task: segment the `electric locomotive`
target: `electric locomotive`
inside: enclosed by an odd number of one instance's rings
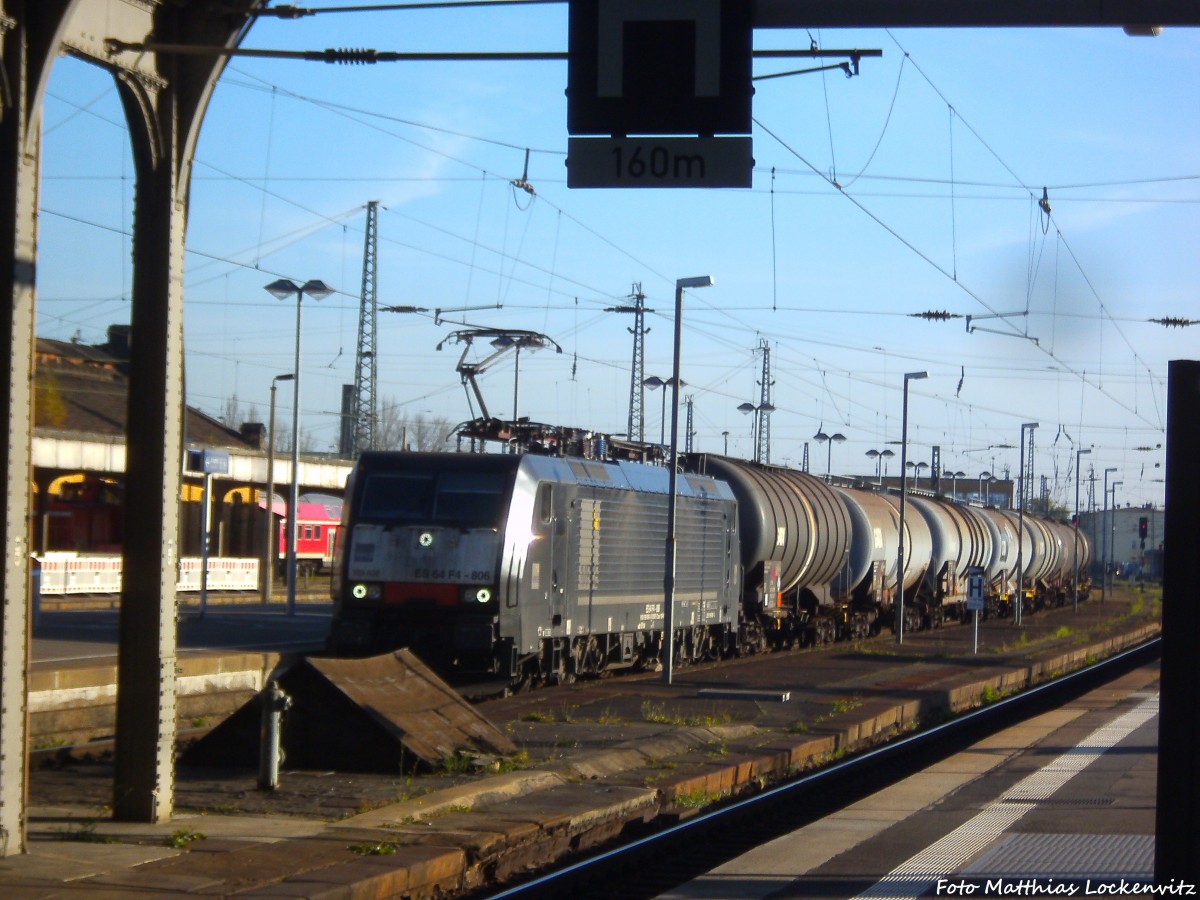
[[[656,666],[662,650],[669,494],[668,469],[634,463],[534,455],[371,452],[362,454],[350,478],[332,586],[335,614],[328,648],[337,653],[376,653],[407,645],[440,672],[498,675],[513,681],[564,681],[621,667]],[[737,550],[737,504],[727,485],[705,474],[679,476],[676,508],[675,653],[681,661],[709,659],[734,651],[743,573]]]

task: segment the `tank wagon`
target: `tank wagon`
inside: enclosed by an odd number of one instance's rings
[[[664,648],[664,594],[669,472],[661,466],[537,455],[375,453],[363,453],[348,482],[333,580],[334,613],[329,647],[333,652],[365,654],[409,646],[441,672],[488,673],[514,682],[564,681],[623,668],[656,666]],[[968,573],[984,571],[986,614],[1010,612],[1018,591],[1017,513],[966,506],[933,496],[906,497],[904,563],[898,566],[899,496],[858,487],[842,487],[791,469],[702,454],[684,457],[678,477],[674,656],[680,663],[864,636],[895,623],[896,600],[903,594],[906,631],[938,626],[965,613]],[[1031,607],[1063,602],[1069,595],[1076,558],[1083,573],[1090,558],[1086,538],[1067,525],[1025,515],[1019,554],[1024,574],[1022,601]]]

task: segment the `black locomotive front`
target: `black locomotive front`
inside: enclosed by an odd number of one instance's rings
[[[390,453],[363,453],[351,478],[334,583],[334,615],[329,649],[339,653],[372,653],[408,646],[437,669],[470,672],[495,671],[499,621],[500,549],[518,458],[511,456]]]

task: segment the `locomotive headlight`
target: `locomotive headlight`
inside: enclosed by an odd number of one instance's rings
[[[433,545],[434,539],[432,532],[422,532],[418,538],[419,545],[422,547],[429,547]]]
[[[352,587],[350,592],[353,598],[357,600],[378,600],[382,595],[381,589],[379,585],[375,584],[355,583]]]
[[[481,606],[490,603],[494,597],[494,590],[490,587],[468,586],[462,588],[459,595],[461,603],[476,606]]]

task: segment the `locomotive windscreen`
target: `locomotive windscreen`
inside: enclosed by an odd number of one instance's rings
[[[474,472],[406,471],[402,472],[374,472],[368,476],[362,490],[358,518],[360,522],[431,524],[436,523],[449,524],[464,528],[499,527],[503,511],[507,479],[504,473]]]

